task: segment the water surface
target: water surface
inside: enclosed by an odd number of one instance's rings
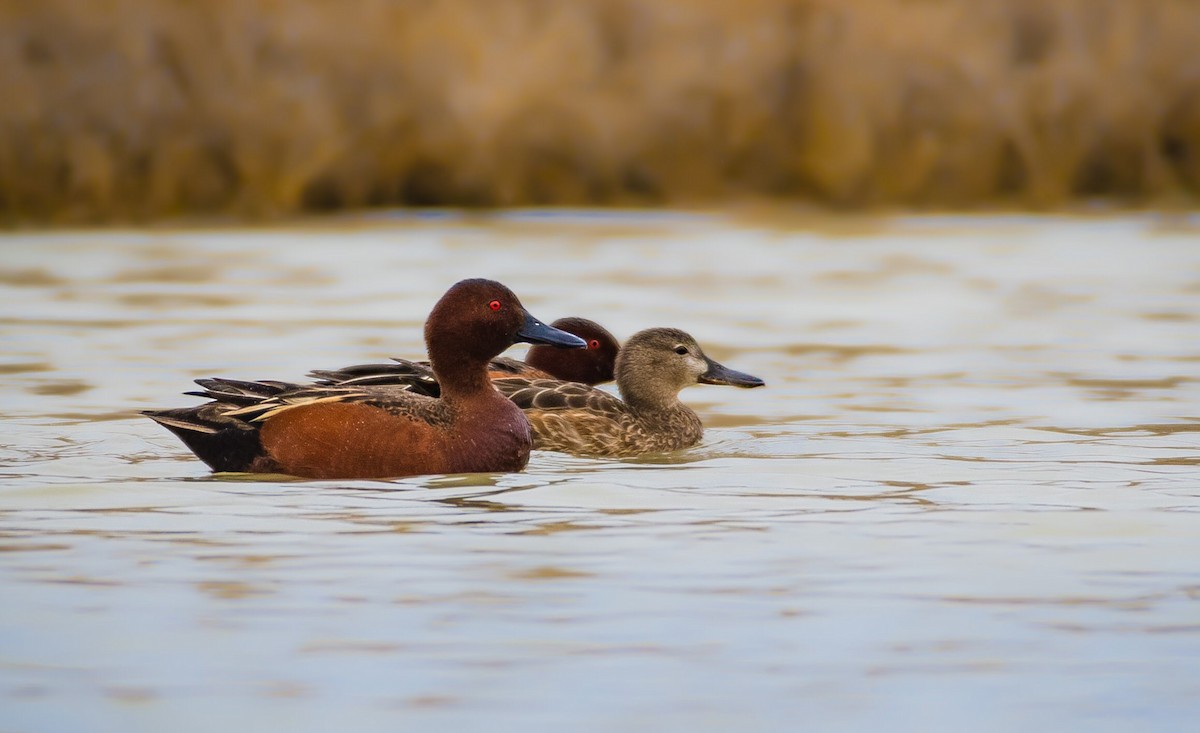
[[[1200,262],[1195,219],[915,218],[785,222],[719,215],[524,212],[492,217],[389,216],[280,228],[5,235],[0,241],[0,551],[0,731],[437,729],[442,730],[1191,730],[1200,712]],[[265,481],[213,476],[171,436],[135,410],[194,403],[180,394],[196,376],[300,379],[308,369],[423,353],[419,329],[431,304],[455,280],[476,275],[505,281],[542,320],[573,314],[596,318],[622,338],[649,325],[685,328],[726,365],[764,377],[766,390],[697,386],[684,394],[709,426],[702,446],[666,457],[615,462],[535,453],[525,473],[344,482]]]

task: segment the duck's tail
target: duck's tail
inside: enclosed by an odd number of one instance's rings
[[[197,381],[205,390],[186,393],[209,398],[212,402],[193,407],[142,411],[142,413],[174,434],[198,457],[216,472],[273,472],[273,462],[264,450],[259,438],[259,424],[237,415],[239,409],[250,407],[295,386],[280,382],[249,382],[221,379],[201,379]]]

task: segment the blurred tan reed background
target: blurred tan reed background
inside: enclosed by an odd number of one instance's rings
[[[102,221],[213,213],[260,216],[373,205],[704,204],[748,196],[852,206],[1055,206],[1098,194],[1128,203],[1193,202],[1200,189],[1200,3],[1193,0],[185,0],[0,0],[0,217],[10,222]]]

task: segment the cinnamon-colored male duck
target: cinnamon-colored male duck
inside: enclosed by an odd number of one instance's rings
[[[489,376],[492,380],[516,377],[570,381],[593,385],[613,381],[614,365],[620,346],[616,338],[601,325],[582,317],[565,317],[554,321],[550,326],[582,338],[586,343],[585,349],[563,349],[541,344],[531,346],[524,361],[499,356],[489,363]],[[308,374],[320,385],[363,386],[403,385],[413,391],[435,397],[440,395],[440,387],[427,362],[415,362],[395,358],[392,363],[359,364],[334,370],[314,370]]]
[[[435,305],[425,325],[425,338],[432,370],[442,388],[438,399],[400,388],[304,387],[278,382],[237,382],[230,380],[197,380],[206,390],[196,393],[214,400],[198,407],[150,411],[143,413],[175,434],[213,470],[288,474],[311,478],[382,478],[438,473],[519,471],[526,465],[532,443],[529,424],[519,408],[492,388],[488,375],[488,362],[517,341],[582,349],[586,344],[582,339],[544,324],[531,316],[508,288],[491,280],[475,279],[457,282]]]

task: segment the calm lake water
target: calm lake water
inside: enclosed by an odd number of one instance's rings
[[[1200,220],[1194,217],[761,220],[729,215],[522,212],[492,217],[382,216],[282,228],[10,234],[0,237],[0,596],[0,731],[404,730],[507,731],[1193,730],[1200,715]],[[170,435],[134,411],[196,402],[180,394],[198,376],[299,379],[310,369],[423,353],[420,327],[432,303],[458,278],[488,276],[510,285],[537,317],[590,316],[623,338],[646,326],[680,326],[724,364],[765,378],[765,390],[699,386],[683,393],[709,426],[702,446],[663,458],[614,462],[536,452],[524,474],[426,477],[394,481],[284,482],[213,476]]]

